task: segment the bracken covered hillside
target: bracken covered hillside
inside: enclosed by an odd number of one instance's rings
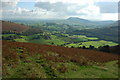
[[[6,21],[2,21],[2,30],[4,31],[8,31],[21,32],[27,31],[27,30],[31,28],[29,27],[24,25],[18,24],[11,22]]]
[[[19,49],[23,50],[20,52],[24,54],[22,55],[27,55],[31,56],[37,54],[44,54],[44,55],[48,53],[48,52],[52,52],[56,53],[57,56],[57,54],[60,55],[55,57],[55,56],[50,57],[52,56],[44,56],[48,59],[53,59],[57,61],[57,57],[61,56],[65,58],[66,59],[70,59],[75,61],[80,62],[81,55],[83,57],[84,57],[89,60],[99,62],[105,62],[109,61],[116,60],[118,59],[118,55],[113,54],[109,53],[107,53],[91,50],[80,49],[74,48],[68,48],[59,46],[45,45],[35,44],[31,43],[27,43],[15,42],[3,41],[3,58],[10,59],[14,59],[12,58],[16,59],[17,58],[17,54],[16,50],[13,49]],[[60,59],[63,60],[65,59]]]
[[[2,74],[3,78],[64,78],[69,77],[69,73],[75,77],[77,75],[79,75],[75,78],[79,77],[78,78],[84,77],[82,78],[99,77],[97,78],[108,75],[113,75],[111,76],[106,76],[109,77],[118,77],[116,76],[117,74],[117,68],[111,72],[110,73],[111,68],[112,67],[108,65],[109,68],[103,68],[107,66],[103,64],[105,62],[107,62],[117,60],[118,60],[118,56],[115,54],[106,53],[102,52],[95,51],[82,49],[72,48],[68,48],[59,46],[45,45],[36,44],[30,43],[12,42],[8,41],[1,41],[3,42],[2,51],[2,61],[3,65],[2,70]],[[93,65],[104,66],[102,67],[97,67],[99,68],[93,67],[91,66]],[[94,73],[95,75],[93,76],[89,75],[89,73]],[[87,75],[85,74],[86,70],[88,70]],[[97,75],[97,73],[100,73],[100,75]],[[94,72],[94,71],[98,71],[99,72]],[[72,72],[76,72],[75,74]],[[116,65],[116,61],[115,64],[113,65]],[[116,74],[114,74],[115,72]],[[91,70],[92,69],[94,70]],[[72,73],[74,74],[71,74]],[[79,76],[80,75],[82,76]]]

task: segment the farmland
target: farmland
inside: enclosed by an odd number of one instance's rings
[[[25,42],[36,43],[41,44],[56,45],[60,45],[58,46],[64,45],[66,47],[72,47],[70,46],[76,47],[80,47],[84,46],[89,47],[91,45],[95,47],[96,48],[100,47],[101,46],[110,45],[108,46],[113,46],[117,45],[117,43],[109,41],[101,40],[96,37],[88,37],[84,35],[75,35],[69,36],[68,34],[64,34],[60,35],[61,34],[57,35],[46,35],[49,36],[49,39],[45,39],[44,37],[39,34],[36,34],[28,36],[18,35],[20,36],[15,39],[13,39],[14,41],[19,42]],[[18,36],[15,34],[3,34],[2,36],[5,38],[11,36]],[[38,37],[40,38],[35,38]]]
[[[73,34],[75,32],[73,31],[77,29],[78,28],[74,28],[74,29],[69,25],[64,24],[50,23],[46,23],[42,24],[44,23],[29,24],[15,23],[11,22],[3,21],[3,32],[2,39],[5,40],[9,40],[17,42],[26,42],[42,44],[55,45],[57,45],[67,47],[84,47],[82,46],[89,47],[91,45],[95,47],[95,48],[99,48],[98,47],[107,45],[112,46],[118,45],[119,44],[110,40],[104,40],[100,38],[92,36],[88,36],[81,34],[83,35],[79,34],[80,35],[76,34]],[[20,28],[21,31],[14,30],[18,28],[16,26],[20,27]],[[32,26],[34,26],[34,29],[33,27],[29,27]],[[25,26],[25,25],[29,25],[29,26]],[[71,33],[68,33],[66,32],[70,32]],[[10,24],[10,28],[9,26]],[[72,32],[73,32],[72,34],[71,31]]]
[[[88,36],[84,34],[77,34],[69,33],[67,32],[72,32],[78,28],[73,29],[70,25],[65,24],[49,23],[37,23],[35,24],[31,23],[27,24],[7,22],[4,21],[4,23],[3,27],[5,27],[2,33],[2,40],[3,44],[2,48],[3,54],[2,60],[3,62],[3,78],[118,78],[118,71],[117,73],[119,61],[118,60],[118,55],[115,53],[119,53],[119,47],[118,43],[114,42],[115,41],[101,39],[100,37],[94,36]],[[19,28],[17,28],[17,24]],[[29,27],[27,26],[25,25],[29,25]]]
[[[71,46],[76,47],[80,47],[84,46],[89,47],[91,45],[97,48],[101,46],[109,45],[110,46],[114,46],[118,44],[116,43],[115,43],[108,41],[101,40],[99,41],[93,41],[83,42],[76,44],[74,43],[66,45],[66,46],[71,47]]]

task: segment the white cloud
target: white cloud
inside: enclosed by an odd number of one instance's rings
[[[96,16],[100,14],[100,10],[98,6],[94,5],[94,0],[38,0],[37,4],[36,2],[36,7],[44,9],[48,11],[52,11],[57,13],[55,14],[61,15],[65,15],[66,17],[69,16],[80,16],[78,17],[86,16],[87,19],[87,16],[94,16],[92,15]]]
[[[118,19],[117,16],[118,16],[117,13],[101,13],[100,11],[100,7],[95,5],[96,2],[116,2],[119,0],[39,0],[37,1],[42,3],[43,2],[48,2],[52,4],[59,2],[61,2],[69,6],[64,6],[64,7],[65,10],[63,10],[66,14],[62,14],[64,15],[69,16],[75,16],[88,19],[97,20],[117,20]],[[58,7],[58,11],[60,8],[62,7]],[[108,9],[110,11],[111,11],[109,7]],[[64,11],[66,10],[66,11],[66,12]],[[67,10],[66,9],[67,8]]]
[[[119,2],[120,0],[97,0],[97,2]]]
[[[17,3],[18,2],[1,2],[0,5],[2,5],[2,9],[7,9],[16,7]]]
[[[17,3],[21,0],[1,0],[1,3],[0,3],[2,6],[3,7],[16,7]]]
[[[35,3],[36,1],[36,5],[33,10],[29,10],[25,8],[17,7],[16,8],[17,3],[23,1],[23,2],[27,2],[29,1],[28,0],[2,0],[2,1],[6,2],[2,5],[5,7],[7,7],[7,8],[3,10],[4,16],[3,14],[4,19],[5,17],[14,18],[42,18],[42,19],[45,18],[64,18],[68,17],[75,16],[82,18],[96,20],[117,20],[117,16],[116,12],[114,15],[113,13],[109,14],[104,14],[100,12],[100,10],[99,6],[97,6],[96,7],[95,2],[99,2],[101,0],[35,0],[34,1]],[[33,0],[29,0],[30,1],[33,1]],[[108,0],[103,0],[106,1]],[[29,6],[29,3],[28,4]]]
[[[100,14],[102,15],[101,20],[118,20],[118,13],[102,13],[104,14]]]
[[[16,7],[16,6],[19,1],[20,0],[1,0],[0,4],[3,11],[4,10],[11,9],[12,7],[12,9]]]
[[[17,2],[21,0],[19,0],[1,0],[1,2]]]
[[[75,3],[81,5],[89,4],[87,5],[92,4],[93,4],[95,0],[36,0],[36,2],[46,2],[55,3],[59,2],[66,3],[70,3],[74,4]]]
[[[100,14],[100,10],[99,7],[93,5],[89,5],[91,6],[88,6],[84,8],[79,10],[78,13],[81,13],[91,16]]]
[[[55,15],[57,19],[58,18],[59,18],[58,14],[57,16],[56,13],[49,11],[48,11],[41,9],[35,8],[37,9],[31,10],[30,10],[23,8],[17,7],[19,8],[17,8],[13,10],[4,10],[3,13],[2,17],[5,19],[7,18],[12,19],[48,19],[46,18],[52,19]]]

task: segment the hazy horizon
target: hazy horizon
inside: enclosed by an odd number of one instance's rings
[[[89,20],[98,21],[112,20],[114,21],[118,20],[118,0],[113,0],[115,1],[109,0],[110,1],[106,0],[85,0],[87,1],[81,0],[70,0],[72,1],[66,0],[35,0],[36,1],[31,0],[31,2],[25,1],[27,2],[23,2],[23,0],[6,0],[2,0],[1,4],[2,6],[2,8],[0,10],[1,14],[0,18],[3,19],[35,19],[39,20],[40,18],[41,20],[48,19],[50,20],[55,19],[53,20],[62,19],[66,19],[70,17],[76,17]]]

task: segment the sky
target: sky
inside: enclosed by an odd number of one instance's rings
[[[118,20],[118,4],[119,0],[2,0],[0,3],[0,5],[2,5],[0,9],[0,19],[66,19],[70,17],[77,17],[86,19],[91,20]]]

